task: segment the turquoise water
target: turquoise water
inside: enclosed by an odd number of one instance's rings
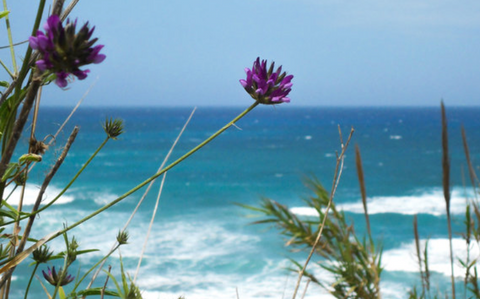
[[[328,189],[331,185],[335,163],[335,152],[340,150],[338,125],[345,140],[351,128],[355,129],[350,147],[347,151],[344,170],[335,201],[345,211],[360,233],[365,230],[354,158],[354,144],[358,144],[362,154],[373,233],[384,246],[385,281],[382,286],[383,298],[405,298],[408,290],[418,277],[414,255],[412,222],[414,214],[418,214],[421,239],[430,238],[431,269],[435,271],[436,286],[441,289],[448,288],[448,248],[444,201],[441,189],[441,141],[440,110],[436,108],[293,108],[287,105],[274,107],[259,107],[218,138],[184,162],[168,172],[155,221],[137,281],[147,298],[177,298],[181,295],[191,298],[235,298],[237,288],[240,298],[279,298],[291,296],[296,277],[284,269],[289,266],[288,257],[304,260],[305,254],[291,253],[284,245],[285,241],[276,231],[265,226],[248,225],[252,220],[247,212],[233,203],[257,205],[262,197],[268,197],[287,205],[300,215],[312,215],[302,200],[309,192],[302,182],[305,175],[315,175]],[[80,132],[62,168],[52,182],[44,200],[52,199],[95,150],[105,137],[101,124],[106,117],[122,117],[125,121],[125,133],[116,141],[110,141],[57,205],[37,218],[40,227],[33,236],[39,238],[77,220],[113,200],[156,172],[191,111],[185,108],[80,108],[31,176],[31,181],[39,184],[48,168],[53,164],[74,124],[80,126]],[[473,162],[480,161],[480,139],[477,133],[480,128],[479,108],[447,108],[449,123],[452,170],[452,210],[455,230],[462,230],[465,197],[462,179],[462,166],[466,169],[460,132],[461,124],[466,128]],[[74,266],[83,270],[93,263],[112,246],[118,231],[123,226],[145,190],[143,189],[69,234],[76,236],[82,249],[99,248],[100,252],[79,257]],[[170,162],[179,157],[220,128],[240,112],[242,108],[198,108],[173,153]],[[159,188],[157,181],[130,226],[131,243],[120,251],[133,278]],[[37,140],[57,130],[70,111],[58,108],[42,108],[38,127]],[[20,286],[28,278],[29,269],[21,266],[14,282],[15,294],[22,299]],[[311,285],[307,298],[328,298],[320,288]],[[454,245],[460,256],[464,251],[463,243],[457,234]],[[118,272],[117,254],[111,262],[113,274]],[[311,263],[312,271],[329,279],[317,266]],[[36,281],[32,291],[42,294],[41,285]],[[57,240],[50,245],[62,248],[62,240]],[[37,187],[32,184],[26,189],[33,194]],[[105,280],[104,273],[97,283],[102,287]]]

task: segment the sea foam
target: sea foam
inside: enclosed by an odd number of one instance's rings
[[[415,272],[419,272],[418,259],[416,255],[415,243],[413,242],[403,244],[401,247],[385,251],[382,256],[382,261],[387,271],[394,271]],[[444,238],[428,239],[428,258],[429,270],[443,274],[447,276],[451,275],[449,239]],[[465,240],[458,238],[452,239],[452,246],[454,254],[454,272],[456,276],[461,277],[465,274],[465,270],[457,260],[461,260],[465,261],[467,257],[467,248]],[[470,246],[470,262],[480,257],[479,245],[473,242]],[[427,240],[420,240],[420,250],[423,252]]]
[[[396,196],[381,196],[371,197],[367,199],[368,210],[369,214],[393,213],[409,215],[422,214],[429,214],[437,216],[444,215],[446,212],[445,202],[442,189],[438,188],[420,192],[416,192],[412,195]],[[465,213],[466,196],[464,191],[459,188],[455,188],[451,194],[451,214],[461,214]],[[360,199],[356,202],[350,203],[339,203],[336,205],[338,209],[348,212],[357,213],[363,213],[363,205]],[[294,207],[289,210],[298,215],[305,216],[319,216],[315,209],[308,207]]]
[[[41,185],[27,185],[24,192],[23,205],[34,205],[39,193]],[[46,204],[52,201],[62,190],[53,186],[49,186],[43,195],[42,204]],[[17,187],[11,195],[7,201],[11,205],[18,206],[21,194],[21,187]],[[64,194],[54,204],[64,204],[72,202],[75,198],[73,196]],[[7,195],[11,193],[12,189],[11,187],[7,187],[5,194]]]

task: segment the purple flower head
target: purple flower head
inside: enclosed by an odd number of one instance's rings
[[[68,284],[74,280],[73,276],[66,273],[64,274],[62,269],[60,268],[59,272],[57,273],[54,266],[51,270],[50,267],[47,267],[48,271],[48,273],[42,270],[43,275],[47,282],[56,287],[59,283],[59,286],[63,286]]]
[[[56,74],[57,78],[55,82],[57,85],[63,88],[67,86],[69,77],[75,76],[80,80],[86,79],[89,70],[81,70],[80,67],[93,63],[96,64],[100,63],[107,57],[103,54],[99,54],[104,45],[99,45],[93,46],[98,39],[96,38],[90,39],[93,33],[95,28],[89,29],[88,22],[82,26],[78,32],[76,32],[77,21],[71,22],[67,20],[65,28],[57,15],[51,15],[44,26],[45,33],[39,30],[36,35],[29,38],[30,47],[40,52],[41,58],[35,62],[40,71],[50,71]]]
[[[241,84],[254,100],[264,104],[278,104],[286,102],[290,102],[290,98],[287,97],[293,84],[291,82],[293,75],[286,75],[286,72],[281,73],[282,67],[280,66],[274,73],[274,61],[267,70],[267,61],[262,59],[261,63],[259,56],[254,63],[252,69],[244,68],[247,76],[246,80],[242,79],[240,81]]]

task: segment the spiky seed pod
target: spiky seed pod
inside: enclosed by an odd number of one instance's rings
[[[127,231],[120,231],[117,235],[117,242],[121,245],[128,244],[128,241],[129,235]]]
[[[109,118],[111,119],[106,119],[105,123],[103,126],[104,130],[109,138],[116,140],[115,139],[124,132],[123,129],[124,129],[123,120],[119,119],[115,119]]]
[[[34,250],[32,254],[33,255],[32,259],[38,263],[38,264],[42,263],[46,263],[49,260],[53,253],[49,248],[48,246],[41,246],[41,247]]]

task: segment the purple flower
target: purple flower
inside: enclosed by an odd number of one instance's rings
[[[89,69],[81,70],[80,67],[93,63],[97,64],[102,62],[107,56],[99,53],[104,45],[99,45],[93,46],[98,39],[96,38],[90,39],[94,31],[94,27],[89,29],[88,22],[80,28],[76,34],[76,27],[77,21],[71,22],[68,19],[64,28],[59,18],[57,15],[51,15],[44,26],[45,33],[39,30],[36,35],[29,38],[30,47],[38,51],[41,55],[40,59],[35,62],[40,71],[50,71],[56,74],[56,79],[55,83],[62,88],[66,87],[68,83],[67,79],[71,76],[75,76],[80,80],[86,79]]]
[[[51,270],[50,267],[47,267],[48,271],[48,273],[46,273],[42,270],[43,275],[47,282],[54,286],[57,286],[59,282],[60,282],[59,286],[63,286],[68,284],[74,280],[74,276],[67,274],[64,275],[63,270],[60,268],[59,272],[57,273],[54,266],[53,266]]]
[[[278,104],[286,102],[290,102],[290,98],[287,97],[293,84],[291,82],[293,75],[286,75],[286,72],[281,73],[282,67],[280,66],[274,73],[274,63],[273,61],[267,71],[267,61],[262,59],[261,63],[259,56],[254,63],[252,69],[244,68],[247,76],[246,80],[241,79],[240,83],[250,95],[254,99],[259,102],[265,104]]]

